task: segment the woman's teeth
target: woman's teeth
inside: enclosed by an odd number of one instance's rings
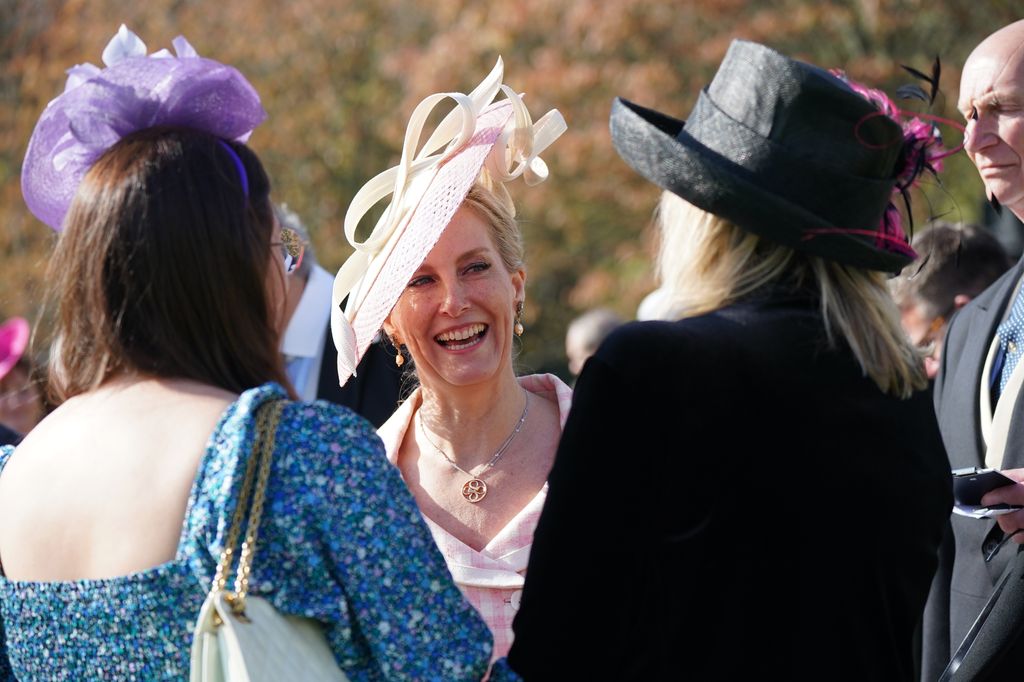
[[[442,333],[436,336],[434,340],[449,350],[458,350],[469,347],[480,341],[487,328],[485,324],[477,323],[458,329]]]

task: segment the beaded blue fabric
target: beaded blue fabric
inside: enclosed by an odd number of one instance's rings
[[[418,679],[481,679],[488,667],[492,639],[487,627],[457,589],[398,471],[388,463],[372,426],[349,410],[323,402],[287,404],[280,420],[250,591],[268,599],[282,612],[321,620],[335,656],[351,680]],[[193,625],[215,571],[255,435],[255,411],[264,401],[287,397],[279,385],[269,384],[245,392],[228,408],[212,434],[192,488],[176,556],[170,562],[136,574],[105,579],[41,583],[0,580],[0,638],[0,679],[12,675],[24,680],[186,680]],[[0,471],[14,449],[0,448]],[[491,679],[506,677],[503,665]]]

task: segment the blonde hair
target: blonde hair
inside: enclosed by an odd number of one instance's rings
[[[524,247],[521,231],[515,217],[514,205],[504,188],[499,182],[496,188],[484,169],[476,183],[472,186],[462,204],[473,209],[489,227],[492,239],[507,271],[511,273],[524,267]]]
[[[658,263],[658,275],[665,294],[658,317],[666,319],[695,316],[722,308],[768,285],[783,283],[797,288],[812,285],[818,292],[828,346],[834,348],[840,338],[847,343],[865,375],[871,378],[883,392],[905,398],[928,385],[921,352],[912,345],[901,327],[899,311],[888,290],[884,274],[850,266],[797,252],[790,248],[767,241],[689,203],[669,192],[664,192],[657,213],[661,234]]]

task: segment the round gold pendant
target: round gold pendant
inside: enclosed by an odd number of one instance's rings
[[[469,503],[476,503],[480,501],[486,496],[488,489],[485,482],[477,478],[473,478],[465,483],[462,488],[462,495]]]

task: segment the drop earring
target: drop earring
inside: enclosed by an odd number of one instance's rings
[[[401,349],[400,343],[392,336],[389,339],[396,352],[394,360],[396,367],[401,367],[405,364],[405,359]]]
[[[521,337],[524,332],[524,327],[522,323],[522,316],[524,305],[522,301],[517,303],[515,318],[514,332],[517,337]]]

